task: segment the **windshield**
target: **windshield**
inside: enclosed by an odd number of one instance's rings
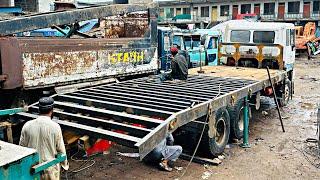
[[[254,31],[253,34],[253,42],[256,43],[274,43],[275,36],[275,32],[273,31]]]
[[[186,49],[191,49],[191,45],[192,41],[191,37],[187,36],[184,37]]]
[[[182,46],[182,37],[183,36],[175,35],[173,37],[173,45],[177,45],[179,48],[179,50]]]
[[[200,46],[200,40],[201,36],[193,36],[192,39],[192,44],[193,48],[199,48]]]
[[[231,36],[230,41],[233,42],[249,43],[250,41],[250,31],[244,30],[232,30],[231,32]]]

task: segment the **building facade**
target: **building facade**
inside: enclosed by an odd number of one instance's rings
[[[160,19],[164,21],[172,21],[172,18],[178,15],[183,14],[191,14],[191,21],[207,21],[211,22],[218,21],[223,21],[227,20],[236,19],[238,14],[254,14],[259,15],[262,21],[284,21],[288,22],[303,21],[320,21],[320,1],[318,0],[256,0],[224,0],[186,0],[184,1],[159,1],[160,11]]]

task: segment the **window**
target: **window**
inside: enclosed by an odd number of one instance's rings
[[[293,29],[287,29],[286,32],[286,46],[294,46],[295,44],[295,30]]]
[[[190,8],[183,8],[183,14],[190,14]]]
[[[165,51],[169,51],[170,49],[170,39],[167,33],[164,37],[164,49]]]
[[[221,5],[220,8],[220,16],[229,16],[229,5]]]
[[[211,37],[208,44],[208,49],[216,49],[217,47],[217,38],[215,37]]]
[[[195,35],[197,36],[192,36],[192,48],[199,48],[201,44],[200,42],[201,36],[199,36]]]
[[[198,7],[194,7],[193,10],[193,16],[198,17],[199,16],[198,11]]]
[[[254,31],[253,34],[253,42],[256,43],[274,43],[275,36],[275,32],[273,31]]]
[[[176,15],[178,15],[182,14],[181,8],[176,8]]]
[[[296,2],[288,2],[288,14],[299,14],[300,8],[300,2],[298,1],[294,1]]]
[[[165,11],[164,9],[166,16],[166,18],[173,18],[174,16],[174,8],[165,8]]]
[[[235,30],[231,31],[231,36],[230,41],[233,42],[241,42],[246,43],[250,42],[250,31],[242,30]]]
[[[313,12],[315,13],[319,13],[320,9],[320,1],[314,1],[313,4]]]
[[[172,44],[175,46],[177,46],[180,50],[183,45],[182,42],[183,44],[183,37],[178,35],[174,35],[176,36],[173,36],[173,40]]]
[[[271,15],[275,14],[275,3],[264,3],[264,15]]]
[[[192,40],[190,36],[186,36],[184,37],[185,45],[187,50],[192,48],[191,47]]]
[[[164,9],[162,8],[160,8],[159,12],[159,16],[162,17],[164,17]]]
[[[201,17],[209,17],[209,6],[205,6],[207,7],[201,7]]]
[[[241,7],[241,14],[244,14],[251,13],[251,4],[242,4]]]

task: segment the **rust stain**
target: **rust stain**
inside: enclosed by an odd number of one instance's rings
[[[143,12],[145,13],[133,13],[127,14],[120,16],[107,17],[105,20],[105,37],[109,38],[138,37],[144,37],[149,27],[147,12]]]

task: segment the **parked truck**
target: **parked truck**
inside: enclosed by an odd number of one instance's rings
[[[205,126],[205,133],[201,147],[206,147],[212,155],[217,155],[222,153],[229,139],[230,132],[236,137],[241,138],[242,128],[242,121],[244,117],[248,117],[248,113],[241,116],[242,109],[247,109],[244,105],[243,100],[249,98],[258,108],[259,100],[259,92],[268,95],[275,93],[280,100],[287,101],[285,88],[288,80],[292,82],[294,59],[286,59],[290,56],[282,51],[294,41],[294,36],[290,36],[293,28],[290,24],[249,24],[232,28],[226,28],[224,42],[220,43],[221,50],[219,57],[226,57],[226,63],[222,60],[218,62],[218,66],[206,66],[202,68],[203,72],[196,68],[190,69],[188,80],[174,83],[170,82],[160,82],[158,76],[147,76],[125,81],[86,87],[58,94],[51,96],[55,99],[54,120],[65,130],[71,130],[81,135],[88,135],[99,138],[104,138],[129,147],[136,149],[142,159],[165,138],[168,132],[193,132],[194,135],[185,137],[189,146],[193,146],[193,139],[197,139]],[[21,112],[13,115],[12,119],[24,122],[39,116],[38,110],[40,106],[36,103],[28,106],[28,112]],[[140,42],[133,47],[146,48],[145,43],[152,48],[158,42],[151,37],[156,34],[156,28],[151,28]],[[118,51],[126,50],[126,46],[117,44],[117,39],[106,43],[104,47],[112,47],[118,54],[114,57],[125,58]],[[258,42],[254,42],[256,32],[262,31],[268,35],[263,37]],[[269,80],[265,69],[260,69],[268,64],[271,68],[271,82]],[[0,21],[0,34],[8,30],[1,28],[13,22],[4,22]],[[266,93],[272,82],[276,87],[276,92]],[[238,36],[238,31],[245,37],[249,37],[248,42],[242,42],[242,36]],[[147,70],[158,69],[158,63],[152,63],[153,67]],[[151,27],[157,26],[153,22],[153,14],[151,9]],[[20,23],[30,22],[30,18],[26,17]],[[257,27],[271,27],[267,29],[254,29]],[[73,61],[78,67],[82,62]],[[110,6],[110,11],[114,13],[114,6]],[[54,58],[45,60],[51,62],[57,60]],[[274,47],[278,47],[277,53],[273,52]],[[231,51],[227,50],[225,46],[230,46]],[[56,46],[50,46],[51,52]],[[143,68],[150,64],[139,66]],[[258,50],[251,50],[251,48],[258,48]],[[130,6],[130,9],[139,6]],[[284,35],[285,41],[280,38]],[[242,52],[243,47],[248,49]],[[71,11],[65,11],[66,15]],[[42,65],[36,67],[41,69]],[[124,39],[126,43],[129,39]],[[150,52],[147,47],[146,52]],[[97,45],[93,44],[93,48]]]
[[[171,69],[171,56],[170,47],[174,47],[172,46],[178,47],[179,51],[179,53],[183,55],[186,59],[188,63],[189,64],[190,64],[190,60],[183,35],[181,33],[182,30],[178,28],[174,27],[158,27],[158,55],[160,67],[158,68],[163,71],[167,71]]]
[[[24,100],[27,104],[32,102],[30,95],[40,94],[44,90],[51,90],[55,87],[95,81],[108,78],[133,76],[141,74],[151,74],[158,71],[157,47],[157,28],[154,5],[150,6],[136,5],[108,5],[46,14],[34,15],[30,17],[18,17],[11,20],[1,21],[0,32],[3,36],[0,39],[0,94],[9,98],[0,98],[0,103],[7,105],[14,103],[9,101],[15,99]],[[36,29],[41,29],[47,27],[54,27],[62,33],[65,37],[13,37],[9,35],[29,31]],[[83,26],[77,22],[98,18],[101,28],[103,38],[97,38],[83,32]],[[63,31],[58,26],[68,26],[69,31],[67,33]]]
[[[190,67],[198,67],[200,64],[200,60],[203,66],[204,65],[208,65],[210,66],[217,65],[218,59],[218,45],[221,40],[221,36],[219,32],[209,29],[197,29],[193,30],[186,30],[182,31],[182,35],[183,35],[186,46],[186,48],[189,54],[190,62]],[[206,40],[205,44],[201,47],[201,43],[200,45],[201,39],[205,36],[206,36]]]

